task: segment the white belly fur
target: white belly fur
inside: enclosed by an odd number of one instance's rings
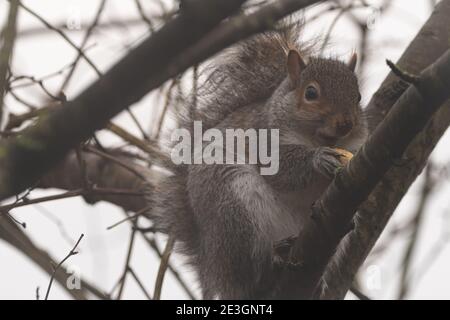
[[[281,236],[284,238],[291,236],[295,236],[300,232],[302,227],[310,217],[312,204],[319,198],[326,189],[330,182],[327,178],[319,177],[313,181],[315,182],[306,189],[299,190],[288,192],[277,192],[277,197],[285,212],[288,212],[295,222],[295,226],[291,226],[289,229],[292,234],[288,234]],[[285,222],[292,222],[292,219],[286,219]],[[275,241],[282,240],[280,239],[275,239]],[[277,235],[278,238],[281,235]]]

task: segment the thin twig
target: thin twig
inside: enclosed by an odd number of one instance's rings
[[[152,158],[152,160],[163,162],[167,162],[169,159],[156,145],[153,141],[145,141],[140,139],[128,131],[121,127],[111,122],[105,127],[113,133],[121,138],[125,141],[150,155]],[[23,114],[18,115],[14,114],[10,114],[9,121],[5,128],[9,130],[13,129],[20,126],[24,122],[33,118],[47,114],[57,108],[56,104],[37,109],[37,108],[33,106],[33,110]],[[106,153],[102,153],[103,155]]]
[[[82,49],[81,49],[62,31],[51,24],[45,19],[41,16],[22,3],[20,3],[20,7],[26,11],[37,19],[49,29],[54,31],[60,35],[64,40],[80,54],[86,62],[90,65],[97,75],[101,75],[100,71],[92,61],[85,54]],[[11,0],[7,0],[10,1],[11,3]]]
[[[144,12],[144,7],[143,9],[141,2],[140,4],[140,0],[135,0],[135,4],[141,18],[148,26],[150,30],[150,31],[152,34],[155,30],[154,26],[150,18],[148,18]]]
[[[164,104],[162,109],[161,114],[158,120],[154,137],[154,140],[158,140],[159,136],[160,136],[163,123],[168,109],[171,103],[172,99],[172,93],[173,89],[177,83],[178,81],[178,77],[175,79],[173,79],[167,91],[166,96],[166,100]]]
[[[152,207],[149,205],[138,211],[133,215],[129,215],[126,217],[111,225],[107,227],[107,230],[110,230],[127,221],[135,219],[147,211]],[[141,231],[139,230],[135,228],[136,230]]]
[[[20,88],[24,88],[29,87],[34,85],[38,82],[43,82],[45,81],[61,75],[66,71],[71,68],[72,68],[74,63],[73,62],[69,64],[64,66],[58,70],[56,71],[51,72],[38,78],[34,77],[35,76],[21,75],[13,75],[10,80],[9,84],[11,90]],[[19,83],[23,80],[29,80],[29,82]],[[18,85],[14,83],[19,82]]]
[[[53,223],[54,223],[63,239],[71,246],[75,244],[75,240],[70,237],[68,232],[65,227],[64,223],[54,214],[43,206],[36,204],[35,203],[34,208],[38,211]]]
[[[371,299],[355,286],[352,286],[350,289],[350,290],[358,299],[363,300],[371,300]]]
[[[116,299],[119,300],[121,299],[125,285],[126,279],[127,274],[130,268],[130,263],[136,234],[136,230],[132,230],[126,259],[124,270],[122,275],[118,294]]]
[[[132,120],[135,124],[138,129],[145,140],[149,140],[149,136],[148,135],[145,131],[137,118],[129,107],[127,107],[125,111],[126,111]]]
[[[70,69],[69,73],[63,82],[59,91],[61,92],[65,91],[65,90],[69,83],[73,75],[78,64],[82,57],[82,51],[85,47],[88,41],[99,21],[101,15],[105,7],[106,1],[107,0],[102,0],[100,4],[96,14],[93,21],[90,25],[86,31],[85,35],[80,46],[80,49],[71,69]]]
[[[119,158],[102,151],[90,146],[84,146],[84,149],[90,152],[100,156],[113,162],[119,165],[128,170],[144,181],[147,181],[147,178],[140,172],[124,161],[123,161]]]
[[[101,194],[104,195],[112,194],[110,195],[138,196],[142,196],[146,194],[142,191],[129,190],[110,188],[102,188],[94,186],[89,190],[81,189],[72,190],[60,194],[42,197],[34,199],[29,199],[18,202],[11,204],[0,206],[0,212],[7,212],[11,209],[30,205],[45,202],[68,198],[79,196],[93,196]]]
[[[35,110],[39,108],[38,107],[32,103],[26,100],[19,96],[16,92],[12,91],[9,91],[9,94],[18,102],[27,107],[27,108],[31,110]]]
[[[2,40],[2,44],[0,52],[0,125],[3,117],[3,98],[7,89],[7,82],[9,65],[13,51],[16,34],[16,24],[19,2],[18,0],[14,0],[10,2],[9,14],[8,15],[8,20],[3,30],[2,29],[0,40]]]
[[[0,219],[0,239],[4,241],[26,256],[46,273],[51,276],[54,270],[53,266],[56,266],[58,262],[53,259],[46,251],[36,246],[32,240],[8,218]],[[110,299],[110,297],[98,288],[82,279],[80,278],[81,290],[71,290],[66,286],[67,280],[70,276],[64,266],[61,266],[59,271],[55,275],[55,281],[57,281],[66,292],[74,298],[80,300],[85,300],[88,292],[97,298],[102,299]]]
[[[84,234],[81,234],[78,240],[75,245],[65,258],[55,267],[49,283],[45,297],[45,300],[48,300],[49,295],[52,284],[56,273],[60,266],[68,259],[72,256],[78,254],[78,253],[79,252],[75,251],[80,242],[84,236]]]
[[[156,254],[162,260],[163,254],[161,251],[154,238],[147,237],[148,230],[143,229],[139,227],[136,220],[130,219],[133,224],[133,228],[138,231],[143,239],[147,244]],[[183,279],[178,271],[172,264],[168,263],[168,268],[176,280],[180,285],[187,295],[192,301],[197,299],[195,295],[184,279]],[[132,215],[127,214],[129,218]]]
[[[168,268],[171,272],[175,279],[176,279],[187,295],[191,300],[196,300],[196,296],[194,294],[191,289],[180,275],[176,268],[169,263]],[[141,235],[143,239],[149,246],[158,256],[160,258],[162,258],[162,254],[163,255],[154,238],[149,238],[146,234],[145,232],[140,232]],[[134,226],[136,230],[140,231],[138,227],[137,229],[135,222]]]
[[[410,269],[412,261],[414,251],[417,245],[417,242],[419,237],[419,233],[425,211],[425,208],[432,190],[434,186],[434,182],[431,175],[432,165],[433,164],[429,163],[425,171],[424,180],[419,201],[413,220],[413,228],[410,240],[406,248],[403,259],[401,276],[398,295],[398,299],[401,300],[405,299],[410,289],[411,285]]]
[[[153,161],[166,163],[170,161],[167,155],[162,152],[158,147],[153,144],[155,143],[149,143],[149,141],[144,141],[138,138],[126,130],[112,123],[108,123],[107,129],[123,139],[124,140],[131,144],[150,155]]]
[[[351,2],[347,7],[340,9],[340,10],[331,23],[326,34],[323,42],[319,52],[320,52],[320,55],[322,55],[328,43],[332,32],[336,25],[339,20],[351,6]]]
[[[169,264],[169,259],[174,246],[175,241],[174,237],[170,235],[167,241],[167,243],[162,256],[156,280],[154,292],[154,300],[160,300],[162,288],[163,283],[165,274]]]
[[[148,300],[152,300],[151,296],[149,294],[145,288],[142,283],[133,269],[134,268],[129,267],[128,271],[134,279]]]

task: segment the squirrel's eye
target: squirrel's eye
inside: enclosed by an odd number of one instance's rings
[[[358,102],[360,102],[362,98],[360,93],[358,93]]]
[[[305,99],[309,101],[317,100],[319,96],[318,91],[314,86],[308,86],[305,91]]]

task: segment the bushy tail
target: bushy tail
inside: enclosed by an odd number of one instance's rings
[[[189,257],[191,265],[195,263],[196,254],[199,252],[198,245],[198,228],[191,211],[186,189],[186,180],[184,176],[180,175],[172,175],[161,179],[156,185],[152,186],[150,192],[148,192],[147,198],[149,205],[149,210],[147,215],[153,223],[155,231],[174,236],[177,243],[177,251],[182,253]]]

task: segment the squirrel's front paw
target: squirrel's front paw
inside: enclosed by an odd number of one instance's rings
[[[332,179],[335,175],[338,169],[346,165],[353,155],[349,152],[345,150],[336,148],[324,147],[320,147],[316,149],[314,157],[313,162],[315,169],[326,177]]]

